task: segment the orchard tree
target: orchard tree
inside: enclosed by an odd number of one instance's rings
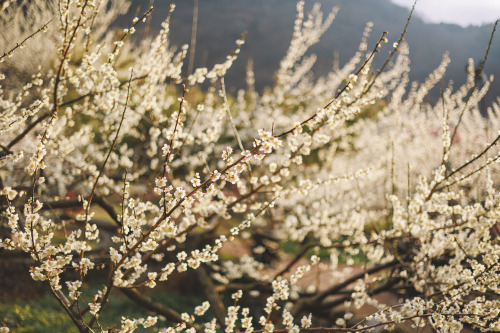
[[[306,53],[335,20],[336,7],[325,18],[317,4],[306,14],[303,1],[299,1],[291,44],[276,73],[275,84],[261,93],[255,91],[252,67],[248,66],[247,89],[228,97],[224,77],[237,57],[245,38],[239,39],[225,61],[210,68],[195,68],[191,75],[182,75],[189,46],[173,47],[169,39],[171,8],[158,35],[131,42],[131,36],[146,21],[154,8],[147,9],[121,31],[109,27],[116,17],[129,10],[126,0],[14,1],[0,13],[0,183],[0,252],[26,254],[32,279],[46,285],[80,332],[131,332],[140,326],[166,332],[364,332],[376,327],[392,329],[400,325],[429,327],[438,332],[458,332],[464,327],[485,331],[500,331],[499,155],[500,103],[490,105],[484,117],[478,107],[493,78],[481,83],[471,60],[465,85],[444,84],[437,104],[423,102],[429,91],[442,80],[450,57],[446,53],[439,67],[422,83],[409,81],[409,47],[404,40],[410,17],[399,38],[389,43],[385,31],[372,46],[368,42],[373,23],[367,23],[357,51],[347,63],[315,79],[310,74],[316,56]],[[187,314],[152,299],[146,289],[162,290],[189,275],[196,275],[206,300]],[[107,328],[101,314],[113,293],[122,293],[152,314],[146,318],[126,317]],[[232,242],[253,252],[229,257],[220,255],[220,250]],[[87,282],[98,273],[107,279],[99,291],[91,291]],[[374,68],[373,59],[389,48],[389,55],[380,68]],[[494,36],[493,31],[480,70],[481,74]],[[389,299],[377,297],[384,292],[394,296]],[[34,20],[39,26],[27,33]]]

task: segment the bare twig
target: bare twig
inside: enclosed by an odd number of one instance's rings
[[[54,20],[56,16],[55,16],[50,19],[50,20],[37,30],[28,36],[22,41],[21,42],[16,44],[13,48],[8,51],[4,52],[4,54],[0,56],[0,64],[3,60],[3,58],[12,56],[13,52],[18,48],[21,48],[25,46],[25,42],[27,41],[39,33],[46,30],[49,24]]]
[[[464,106],[460,114],[456,125],[451,136],[451,141],[449,151],[453,145],[453,142],[459,126],[460,126],[463,116],[468,107],[468,103],[469,103],[476,88],[480,80],[479,80],[484,70],[484,67],[489,55],[490,50],[497,27],[499,21],[498,19],[495,23],[492,31],[490,37],[485,54],[485,55],[477,73],[474,81],[474,85],[471,90],[467,98]]]
[[[101,168],[99,174],[94,183],[86,208],[85,225],[88,225],[88,220],[90,205],[96,189],[98,181],[104,170],[106,164],[116,144],[118,137],[120,131],[124,120],[128,102],[130,94],[130,90],[131,82],[133,75],[133,71],[132,69],[130,76],[125,105],[119,125],[116,131],[116,133],[110,148]],[[93,316],[89,322],[89,326],[92,327],[92,326],[103,307],[107,301],[111,291],[112,287],[112,282],[106,290],[106,292],[102,298],[99,310]],[[84,252],[83,250],[80,255],[83,259]],[[81,279],[83,278],[81,275]]]
[[[191,75],[193,71],[195,53],[196,43],[197,28],[198,20],[198,0],[194,0],[193,15],[190,46],[189,53],[189,60],[188,67],[187,76]]]

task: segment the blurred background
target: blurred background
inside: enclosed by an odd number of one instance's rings
[[[246,41],[239,58],[228,73],[226,84],[234,91],[245,86],[245,71],[249,58],[253,61],[257,91],[273,84],[273,75],[288,47],[293,29],[297,1],[290,0],[198,0],[198,21],[194,67],[205,66],[210,67],[224,59],[234,49],[234,42],[242,32],[247,31]],[[500,1],[490,0],[467,1],[463,0],[419,0],[406,39],[410,45],[411,68],[410,79],[421,81],[439,65],[444,52],[449,51],[451,59],[444,86],[452,79],[457,86],[465,81],[467,58],[473,58],[478,68],[484,56],[493,27],[494,20],[500,18]],[[374,26],[370,43],[374,44],[383,31],[388,31],[389,42],[375,60],[379,65],[385,58],[392,43],[398,39],[409,15],[413,0],[306,0],[306,10],[311,9],[314,3],[320,3],[325,16],[334,6],[339,6],[340,10],[332,26],[311,51],[319,56],[313,71],[317,77],[332,67],[336,58],[343,65],[356,51],[366,22],[372,21]],[[174,45],[190,44],[193,13],[195,0],[176,1],[154,1],[155,9],[148,32],[158,31],[171,3],[175,2],[176,8],[172,16],[171,37]],[[495,36],[484,72],[500,78],[500,36]],[[152,0],[134,0],[128,16],[120,19],[118,25],[125,27],[132,17],[148,8]],[[497,80],[490,89],[489,100],[495,100],[500,93],[500,85]],[[435,88],[428,99],[432,100],[439,98],[439,87]]]

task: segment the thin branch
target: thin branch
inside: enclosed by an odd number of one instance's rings
[[[80,332],[84,333],[89,331],[89,328],[83,321],[80,314],[75,312],[70,308],[69,303],[69,302],[62,292],[59,290],[54,290],[51,286],[50,290],[53,295],[64,309]]]
[[[90,206],[94,196],[97,188],[98,182],[100,178],[104,172],[105,167],[110,156],[115,147],[125,116],[128,104],[130,93],[131,80],[133,74],[133,70],[132,70],[127,91],[126,101],[125,105],[120,121],[118,128],[116,131],[115,136],[105,159],[97,176],[90,194],[89,197],[86,209],[86,217],[85,219],[87,224],[89,214]]]
[[[308,251],[313,248],[321,245],[318,243],[314,243],[306,246],[298,253],[296,255],[293,260],[288,263],[286,267],[285,267],[274,276],[273,280],[283,275],[291,269]]]
[[[379,69],[369,85],[368,85],[366,89],[364,89],[362,95],[364,95],[369,92],[374,85],[377,79],[380,75],[385,69],[393,57],[394,55],[398,50],[400,43],[404,41],[404,38],[407,32],[407,29],[411,22],[411,19],[416,6],[418,0],[415,0],[414,4],[413,5],[404,28],[394,48],[389,52],[389,56]]]
[[[187,74],[188,76],[192,74],[193,70],[195,53],[196,45],[197,25],[198,23],[198,0],[194,0],[193,17],[192,26],[191,37],[189,55],[188,71]]]
[[[60,200],[49,202],[45,202],[41,209],[42,211],[58,209],[62,209],[81,208],[82,202],[76,198],[74,199]],[[100,196],[94,195],[94,202],[107,212],[106,213],[117,223],[120,224],[122,223],[118,220],[117,214],[115,210],[111,204],[104,198]]]
[[[333,286],[326,290],[318,294],[312,298],[312,303],[319,303],[323,301],[327,297],[331,294],[336,292],[364,277],[367,273],[368,275],[372,274],[377,273],[383,270],[394,266],[400,263],[396,260],[394,260],[389,262],[382,264],[377,265],[367,270],[357,274],[334,286]]]
[[[3,58],[12,56],[13,52],[18,48],[21,48],[25,46],[24,43],[39,33],[46,30],[49,24],[54,20],[56,16],[55,16],[50,19],[50,20],[37,30],[28,36],[21,42],[16,44],[13,48],[8,51],[4,52],[4,54],[0,56],[0,64],[3,60]]]
[[[437,187],[441,184],[459,172],[479,159],[487,153],[491,148],[497,144],[500,139],[500,135],[498,135],[492,143],[486,147],[483,151],[473,158],[458,168],[449,173],[446,177],[444,177],[441,181],[437,182],[431,190],[425,201],[428,201],[437,190],[444,188],[442,187]],[[448,185],[444,187],[451,186],[452,185]],[[455,184],[456,182],[452,183]]]
[[[339,299],[335,299],[331,301],[322,303],[320,306],[323,309],[330,308],[330,309],[343,304],[347,301],[352,300],[352,294],[356,291],[353,289],[351,290],[345,290],[347,291],[340,290],[336,293],[337,295],[347,293],[347,295]],[[390,291],[398,282],[402,280],[402,278],[397,279],[390,279],[383,284],[376,287],[367,291],[367,294],[372,297],[386,291]]]
[[[464,114],[467,109],[468,105],[477,86],[480,80],[479,79],[483,72],[485,64],[488,58],[490,50],[497,27],[499,20],[497,20],[494,25],[486,51],[483,60],[475,77],[474,85],[471,90],[471,92],[468,96],[466,100],[465,104],[461,112],[457,123],[451,136],[451,141],[449,149],[450,151],[453,144],[453,140],[461,123]]]
[[[381,44],[387,34],[385,30],[377,43],[375,47],[368,57],[365,61],[355,73],[357,75],[364,69],[374,56],[379,50]],[[338,97],[343,94],[352,83],[350,78],[347,83],[343,87],[336,92],[335,97],[326,104],[322,109],[326,109],[331,106]],[[300,123],[301,126],[306,125],[310,121],[317,117],[317,113],[315,113],[305,120]],[[295,130],[295,127],[291,129],[280,134],[274,136],[279,138],[287,135],[291,133]],[[363,96],[366,92],[362,94]]]
[[[437,191],[439,191],[445,188],[448,188],[474,175],[475,174],[480,172],[487,167],[493,163],[500,159],[500,155],[497,155],[497,156],[487,161],[488,162],[477,169],[471,172],[467,175],[463,176],[456,180],[452,182],[442,186],[437,189]]]
[[[88,222],[89,211],[91,202],[94,195],[100,177],[104,171],[105,166],[116,144],[118,137],[120,131],[123,123],[127,107],[130,94],[130,90],[131,82],[133,75],[133,69],[132,69],[129,80],[125,105],[120,122],[113,141],[106,157],[104,161],[98,176],[95,181],[86,207],[85,226]],[[107,301],[110,294],[112,287],[112,283],[106,290],[106,292],[101,301],[99,310],[93,316],[89,322],[89,326],[93,327],[92,326],[96,319],[98,315]],[[83,257],[84,251],[81,252],[81,257]]]

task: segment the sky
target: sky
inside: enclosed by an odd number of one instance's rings
[[[454,23],[462,26],[473,25],[480,25],[484,23],[491,23],[500,18],[500,0],[418,0],[415,11],[423,19],[427,22],[436,23]],[[413,5],[414,0],[390,0],[393,2],[409,8]]]

